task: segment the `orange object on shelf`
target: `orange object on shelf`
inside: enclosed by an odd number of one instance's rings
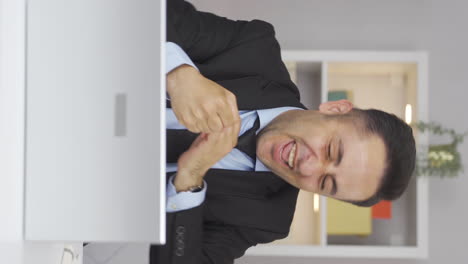
[[[392,202],[390,201],[382,201],[377,204],[373,206],[372,207],[372,218],[375,219],[391,219],[392,217]]]

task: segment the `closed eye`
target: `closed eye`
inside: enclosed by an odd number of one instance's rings
[[[329,174],[325,174],[327,175],[323,176],[323,179],[321,183],[320,190],[323,191],[325,187],[325,184],[329,176],[332,182],[332,186],[329,195],[332,196],[336,195],[337,191],[337,185],[335,180],[333,176]]]
[[[326,176],[323,176],[320,188],[321,191],[323,191],[323,190],[325,186],[324,187],[326,180],[326,179],[328,175],[324,175]]]

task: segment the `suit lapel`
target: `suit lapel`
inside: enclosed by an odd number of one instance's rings
[[[260,198],[264,197],[279,190],[285,183],[282,179],[270,172],[240,171],[234,170],[214,169],[210,169],[205,176],[205,179],[210,187],[211,191],[214,193],[225,193],[250,196]]]
[[[258,172],[210,169],[205,177],[208,187],[205,208],[205,221],[220,221],[227,224],[237,225],[275,231],[279,233],[287,233],[289,229],[294,213],[298,189],[290,185],[271,172]]]

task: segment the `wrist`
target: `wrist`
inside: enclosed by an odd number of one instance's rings
[[[200,77],[200,72],[195,68],[189,65],[185,64],[182,65],[176,68],[167,74],[166,83],[166,89],[170,96],[172,92],[182,89],[180,88],[184,87],[186,83],[193,83],[193,81]]]
[[[191,191],[196,189],[203,188],[203,177],[192,177],[184,175],[186,174],[181,173],[177,173],[173,181],[174,186],[177,192]]]

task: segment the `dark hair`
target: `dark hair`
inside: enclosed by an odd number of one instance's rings
[[[386,150],[386,167],[383,172],[382,179],[376,193],[368,199],[361,201],[346,201],[358,206],[368,207],[374,205],[382,200],[394,200],[400,197],[408,186],[415,167],[416,153],[415,140],[414,140],[412,128],[394,114],[390,114],[379,110],[373,109],[364,110],[355,108],[350,113],[350,115],[355,115],[362,121],[364,133],[369,134],[373,134],[379,136],[384,142]]]

